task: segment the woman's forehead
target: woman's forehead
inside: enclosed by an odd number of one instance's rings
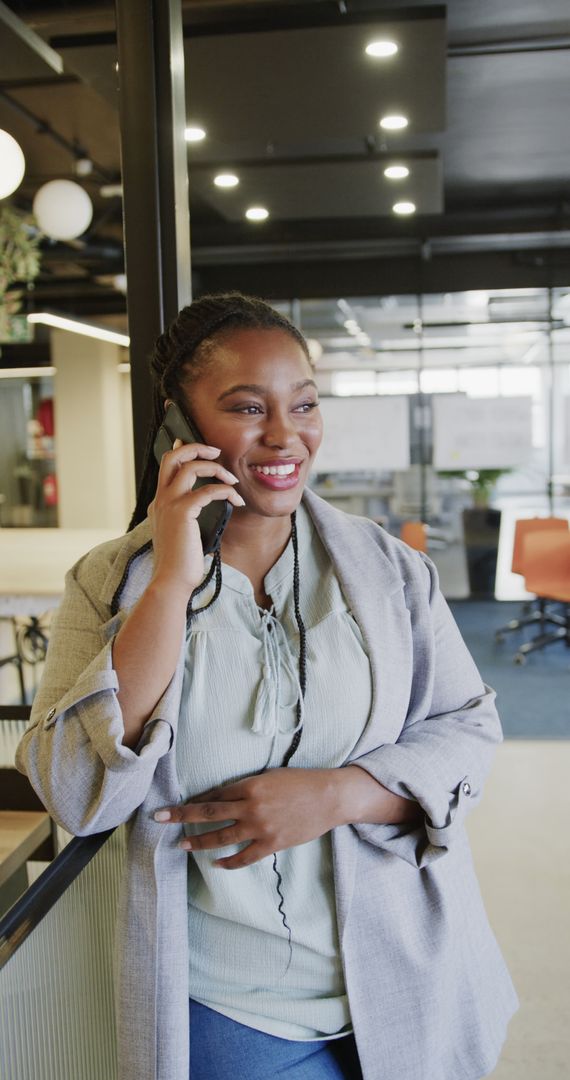
[[[220,341],[212,341],[209,362],[203,375],[217,380],[232,376],[239,372],[247,374],[257,371],[263,371],[267,377],[285,375],[286,371],[296,370],[302,372],[311,371],[311,366],[301,345],[292,334],[280,329],[264,329],[240,328],[228,332]]]

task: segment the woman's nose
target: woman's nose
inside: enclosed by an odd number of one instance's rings
[[[273,447],[286,447],[296,440],[297,434],[295,426],[291,419],[288,415],[273,415],[268,418],[263,436],[263,440],[265,445]]]

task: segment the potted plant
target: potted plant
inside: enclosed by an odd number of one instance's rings
[[[494,596],[501,512],[489,506],[492,490],[500,476],[511,470],[498,468],[494,469],[450,470],[440,471],[439,475],[468,481],[471,487],[473,505],[463,510],[463,527],[469,580],[470,594],[479,598]]]
[[[10,339],[12,317],[19,311],[21,304],[21,292],[11,287],[17,283],[30,284],[38,274],[40,267],[40,253],[39,249],[40,235],[31,218],[22,215],[7,205],[0,208],[0,341]]]

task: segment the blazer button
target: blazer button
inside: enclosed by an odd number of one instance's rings
[[[470,796],[471,792],[471,787],[470,785],[467,781],[462,784],[462,788],[463,792],[466,796]]]
[[[52,719],[56,712],[56,708],[54,705],[48,712],[45,717],[45,722],[50,722],[48,721]]]

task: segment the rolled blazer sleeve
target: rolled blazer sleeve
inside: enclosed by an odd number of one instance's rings
[[[67,573],[64,597],[53,624],[43,678],[32,709],[30,724],[17,747],[16,767],[27,776],[38,795],[55,821],[74,835],[87,835],[112,828],[126,821],[147,796],[158,760],[172,747],[173,735],[171,724],[165,720],[174,688],[171,683],[144,726],[140,741],[134,750],[122,744],[124,729],[121,710],[117,699],[118,679],[112,663],[113,638],[127,615],[123,611],[110,619],[108,610],[95,598],[96,592],[80,583],[82,561]]]
[[[439,588],[436,568],[428,558],[414,555],[420,573],[416,581],[409,584],[412,600],[410,608],[414,654],[412,692],[406,721],[396,742],[380,746],[350,763],[359,765],[393,793],[418,802],[423,812],[422,824],[381,825],[369,824],[354,826],[361,838],[404,859],[420,869],[444,855],[454,843],[461,839],[466,812],[478,802],[498,744],[502,741],[502,731],[494,702],[496,693],[484,684]]]

